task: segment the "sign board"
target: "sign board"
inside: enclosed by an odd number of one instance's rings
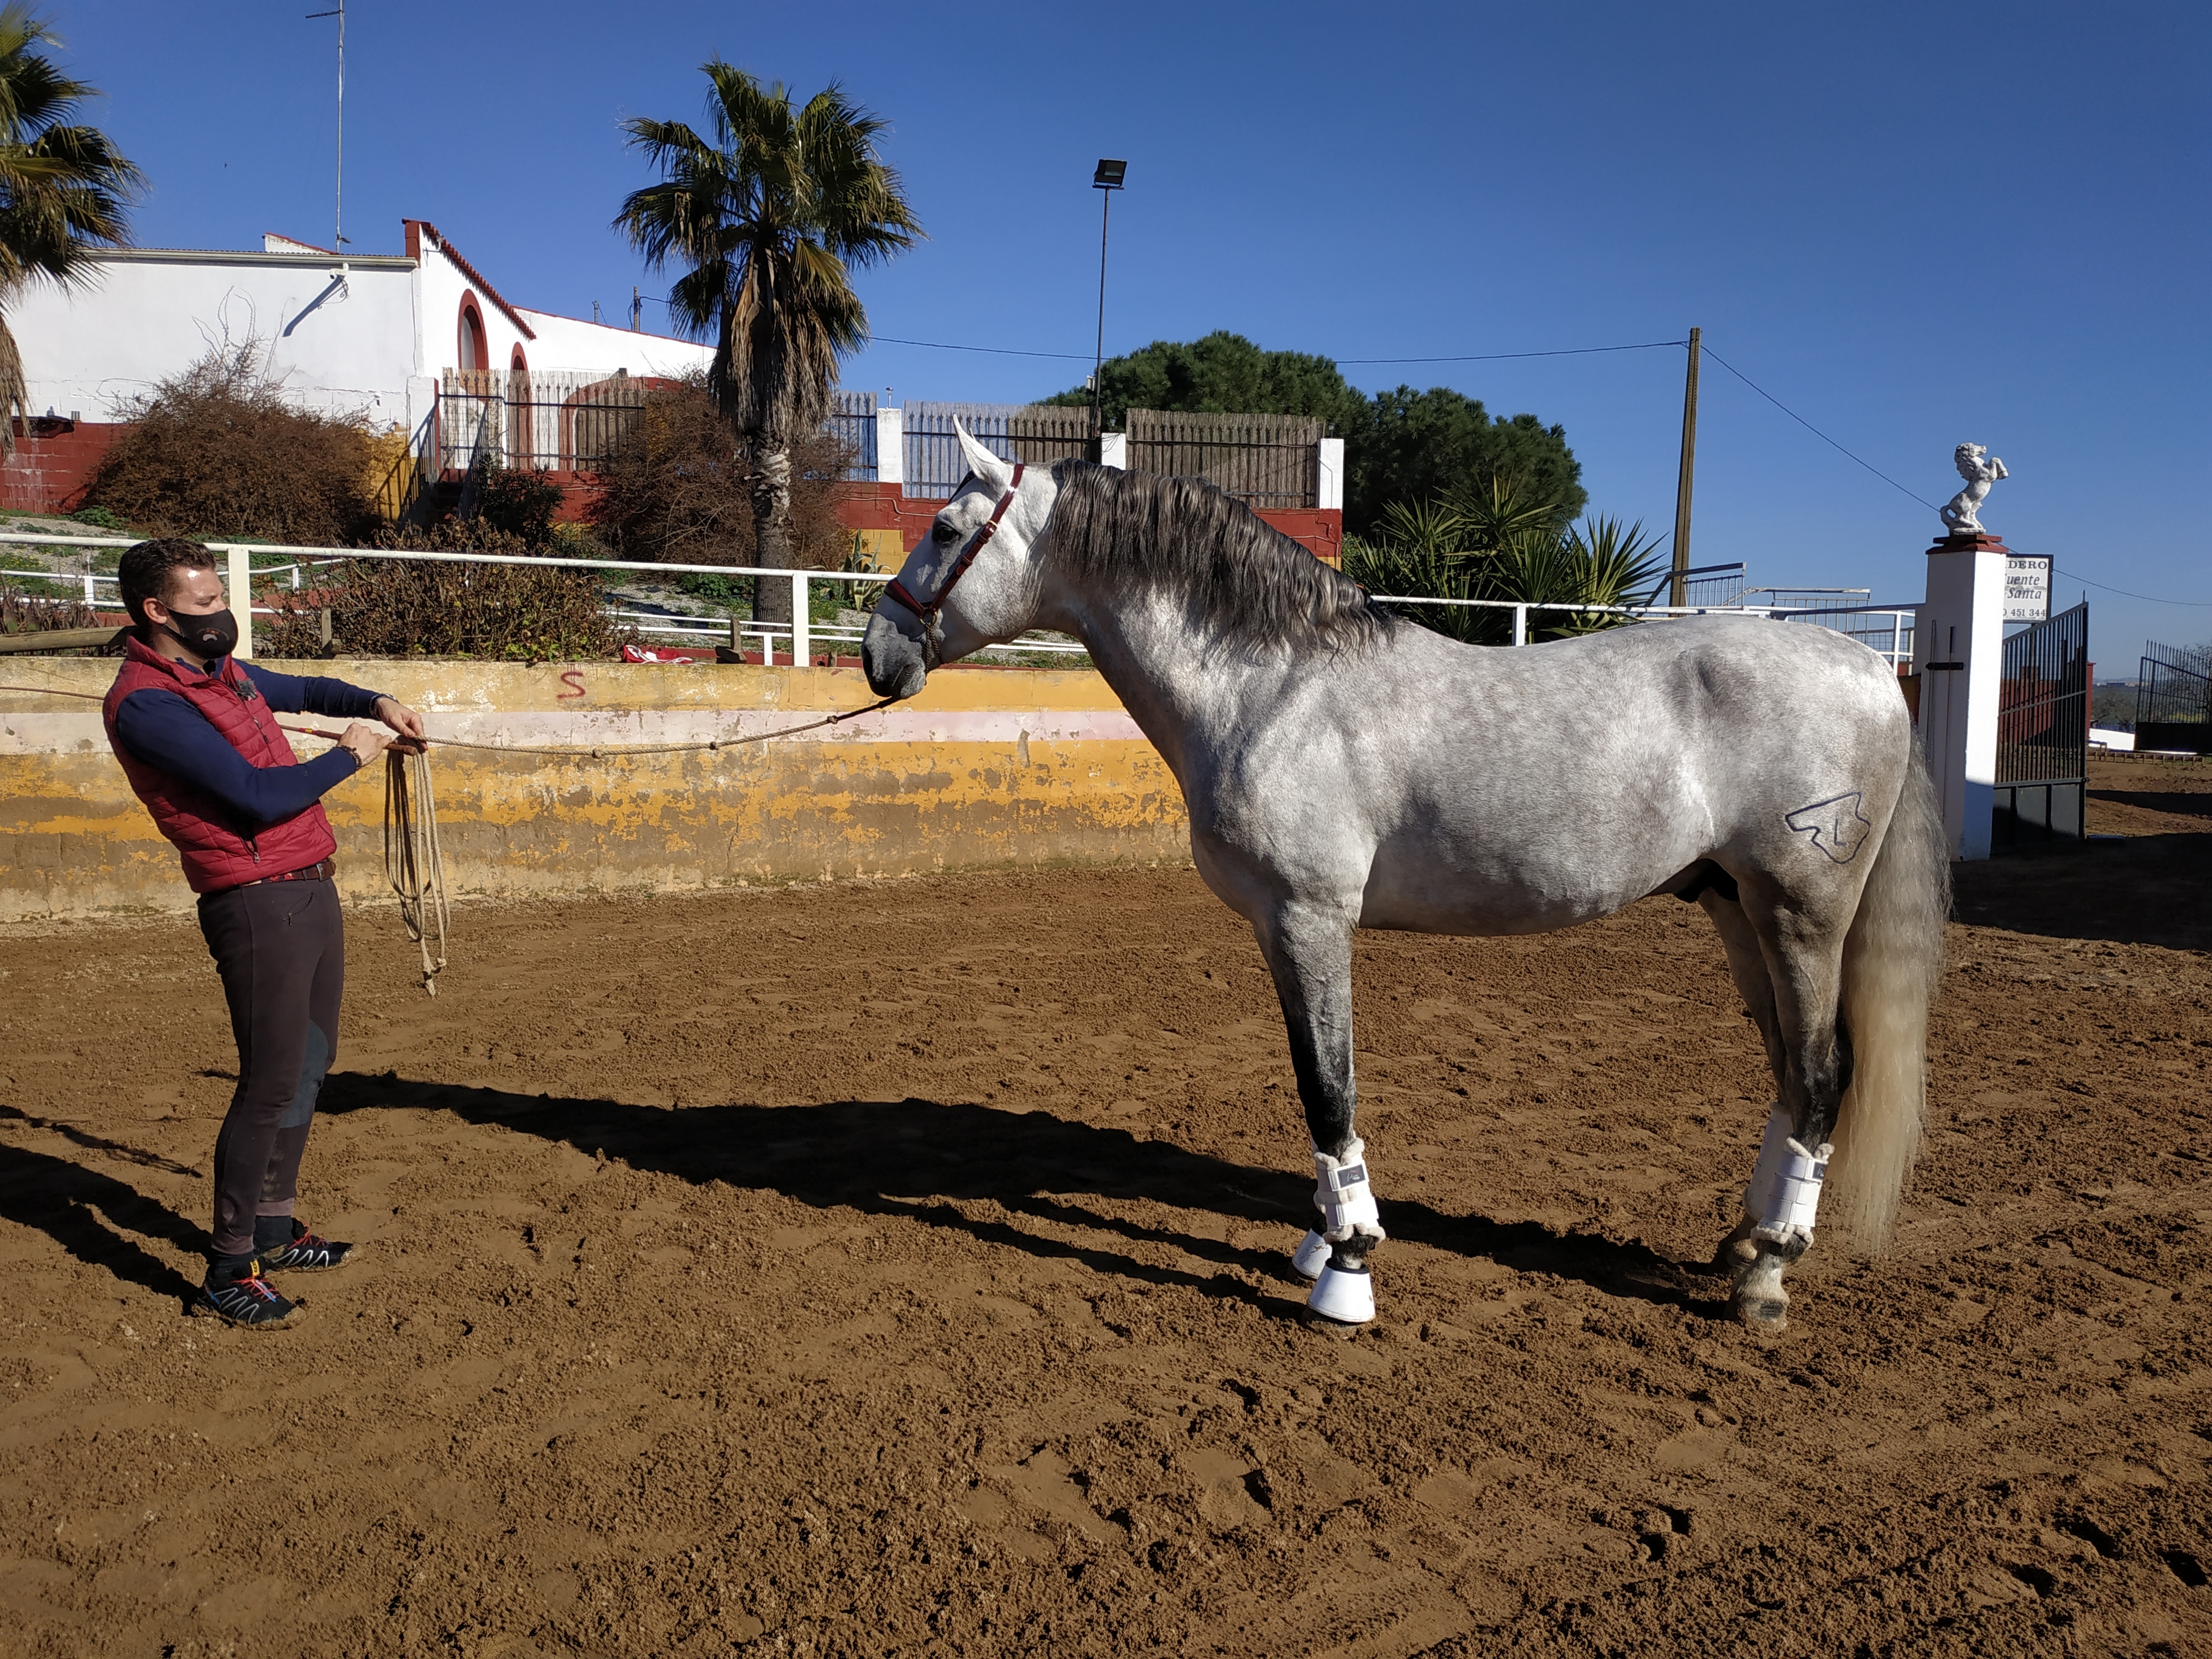
[[[2046,556],[2008,556],[2003,597],[2002,620],[2007,623],[2046,621],[2051,615],[2051,592],[2053,559]]]

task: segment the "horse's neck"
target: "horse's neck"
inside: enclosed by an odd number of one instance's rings
[[[1084,642],[1096,667],[1181,780],[1193,734],[1219,730],[1235,720],[1243,703],[1279,684],[1288,670],[1283,663],[1260,658],[1194,626],[1182,601],[1174,594],[1157,590],[1107,596],[1082,592],[1054,582],[1046,597],[1042,625],[1073,633]]]

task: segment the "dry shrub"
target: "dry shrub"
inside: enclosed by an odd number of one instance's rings
[[[89,629],[102,626],[100,617],[79,598],[64,598],[33,593],[10,585],[0,584],[0,635],[58,629]],[[88,655],[121,654],[121,646],[108,646],[46,653],[27,654]]]
[[[374,528],[375,447],[359,423],[295,408],[264,370],[262,348],[252,341],[223,343],[121,411],[131,425],[110,447],[84,492],[84,498],[155,534],[265,540],[309,545],[350,544]]]
[[[363,657],[467,657],[542,661],[613,658],[635,635],[605,616],[602,578],[592,570],[362,559],[337,561],[320,566],[299,592],[275,591],[264,596],[277,614],[256,620],[257,644],[270,656],[307,658],[323,654],[320,612],[329,608],[334,651]],[[381,534],[377,544],[385,548],[517,555],[534,550],[523,538],[480,520]]]
[[[696,379],[648,390],[636,419],[627,422],[596,477],[597,490],[586,515],[604,544],[619,558],[650,562],[737,565],[757,564],[750,472],[704,387]],[[824,427],[793,445],[790,537],[794,561],[801,568],[842,568],[852,538],[835,517],[836,487],[852,461],[847,447]]]

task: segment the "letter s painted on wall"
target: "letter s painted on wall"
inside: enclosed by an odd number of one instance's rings
[[[573,700],[584,698],[587,694],[581,670],[573,669],[562,672],[560,678],[562,682],[573,689],[556,694],[556,700]]]

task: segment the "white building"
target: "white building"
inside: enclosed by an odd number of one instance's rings
[[[64,291],[44,285],[27,289],[10,309],[9,322],[21,350],[33,414],[91,426],[124,419],[131,400],[186,368],[216,343],[253,338],[266,347],[269,368],[303,405],[413,431],[428,415],[447,371],[490,369],[593,378],[617,375],[674,377],[707,366],[711,347],[531,309],[512,303],[428,222],[406,220],[404,256],[341,254],[272,234],[258,252],[125,248],[100,253],[91,287]]]

